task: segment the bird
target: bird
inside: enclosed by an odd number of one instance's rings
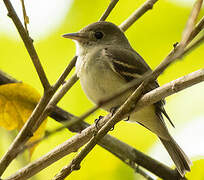
[[[134,80],[143,77],[148,72],[152,71],[148,64],[144,60],[131,46],[123,31],[116,25],[107,21],[101,21],[90,24],[79,31],[75,33],[64,34],[63,37],[74,40],[76,44],[76,54],[77,58],[76,65],[76,73],[79,78],[83,90],[87,96],[93,103],[97,104],[108,97],[114,94],[117,90]],[[191,162],[189,158],[179,146],[170,134],[164,121],[164,116],[172,123],[164,108],[165,101],[163,99],[152,105],[149,105],[136,112],[131,112],[128,118],[130,122],[137,122],[149,130],[157,135],[166,149],[174,163],[179,173],[182,177],[185,176],[186,171],[190,171]],[[114,108],[121,106],[133,92],[137,87],[128,91],[121,96],[102,106],[103,109],[109,112]],[[144,94],[160,86],[156,80],[148,84]]]

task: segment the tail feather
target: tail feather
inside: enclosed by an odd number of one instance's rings
[[[161,141],[164,146],[168,152],[172,159],[175,164],[178,171],[182,177],[185,175],[186,171],[190,171],[190,166],[192,163],[185,153],[184,152],[179,146],[173,139],[172,137],[170,140],[165,140],[161,138],[160,139]]]

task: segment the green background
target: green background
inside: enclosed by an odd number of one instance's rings
[[[153,69],[164,59],[173,47],[174,43],[180,40],[182,32],[191,9],[190,6],[184,6],[173,3],[169,1],[160,1],[154,6],[153,10],[148,12],[129,29],[127,30],[126,34],[132,46],[147,62]],[[74,0],[70,9],[67,13],[66,17],[59,27],[48,36],[35,42],[34,43],[42,64],[51,83],[55,82],[66,66],[75,54],[75,44],[70,40],[65,39],[60,36],[65,33],[75,32],[87,25],[98,20],[108,5],[109,1],[100,0],[96,1],[90,0]],[[138,179],[141,177],[134,177],[134,171],[127,166],[111,154],[97,145],[82,163],[80,171],[71,173],[70,177],[72,180],[77,179],[89,180],[96,179],[116,180],[121,179]],[[17,79],[30,84],[37,89],[42,94],[42,88],[29,56],[22,42],[0,33],[0,69],[6,72]],[[166,108],[168,113],[176,126],[176,130],[171,128],[172,134],[175,134],[184,129],[186,124],[193,122],[196,118],[200,117],[204,120],[204,83],[201,84],[172,96],[167,98],[167,103]],[[149,132],[139,125],[125,122],[120,122],[110,134],[144,152],[149,153],[153,144],[158,141],[155,135]],[[185,58],[176,62],[163,73],[159,78],[160,85],[164,84],[177,78],[204,67],[204,46],[202,45]],[[80,87],[79,81],[66,95],[59,103],[61,107],[76,115],[80,115],[93,106],[87,99]],[[138,7],[145,1],[141,0],[135,1],[133,0],[121,0],[117,5],[107,20],[119,25]],[[71,132],[65,130],[40,143],[32,156],[31,161],[35,160],[72,136]],[[71,154],[42,171],[35,176],[36,179],[50,179],[64,166],[69,163],[75,154]],[[199,170],[204,168],[204,162],[201,160],[194,163],[193,170],[189,175],[189,179],[204,179],[204,171]],[[0,129],[2,135],[0,141],[0,155],[2,156],[6,150],[10,142],[10,136],[4,129]],[[14,161],[5,173],[5,176],[14,172],[23,165],[21,156],[21,161]],[[47,125],[47,130],[55,129],[61,125],[50,118]],[[188,147],[196,151],[199,141],[189,141],[188,145],[184,147],[184,151],[188,151]],[[106,113],[101,110],[89,117],[87,121],[91,123],[100,115]],[[193,160],[202,159],[204,153],[190,156]],[[192,128],[186,135],[186,140],[191,133],[192,136],[197,130]],[[201,14],[204,14],[202,10]]]

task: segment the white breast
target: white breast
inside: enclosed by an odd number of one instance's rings
[[[126,82],[111,69],[109,63],[107,63],[108,59],[106,59],[107,57],[98,55],[97,57],[91,53],[78,57],[77,61],[76,66],[77,75],[79,76],[81,85],[84,91],[88,98],[96,104],[101,101],[105,100],[108,97],[113,94],[125,84]],[[104,107],[103,106],[104,109],[109,111],[112,107],[115,107],[120,105],[125,101],[127,96],[122,97],[124,98],[119,98],[110,103]]]

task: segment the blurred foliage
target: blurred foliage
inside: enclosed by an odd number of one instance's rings
[[[166,0],[156,2],[154,9],[148,12],[129,29],[127,30],[126,34],[133,47],[148,63],[153,69],[163,60],[173,47],[174,43],[179,41],[191,8],[187,6],[178,5]],[[108,5],[109,1],[100,0],[96,1],[88,0],[75,0],[66,17],[64,22],[49,36],[35,42],[34,43],[43,66],[51,83],[55,82],[66,66],[75,54],[75,47],[74,42],[61,37],[62,33],[75,32],[87,25],[98,20]],[[22,42],[4,35],[0,35],[0,69],[8,73],[17,79],[30,84],[42,93],[42,89],[41,85],[28,54]],[[70,178],[75,179],[91,180],[96,178],[109,180],[128,179],[134,179],[133,171],[108,152],[97,146],[88,156],[82,164],[80,171],[72,173]],[[115,131],[109,133],[144,152],[148,152],[157,139],[154,135],[142,127],[136,124],[122,122],[115,126]],[[184,122],[192,120],[198,116],[204,117],[204,112],[201,107],[198,111],[196,106],[203,107],[204,102],[199,101],[199,104],[186,103],[186,100],[195,96],[189,92],[188,96],[174,95],[167,99],[167,111],[176,125],[184,127]],[[202,45],[185,58],[177,62],[167,69],[159,78],[160,85],[196,70],[204,67],[204,46]],[[92,106],[82,91],[78,82],[67,94],[61,101],[59,105],[68,111],[76,115],[80,115]],[[144,2],[144,0],[128,0],[119,2],[107,20],[118,25],[124,21],[132,12]],[[32,160],[36,159],[67,139],[74,134],[65,130],[40,143],[35,152],[34,152]],[[74,153],[55,163],[38,174],[35,178],[42,179],[50,179],[65,165],[74,157]],[[56,128],[61,125],[50,118],[47,125],[48,130]],[[95,118],[100,114],[106,114],[101,110],[89,117],[87,121],[92,123]],[[20,166],[13,166],[8,168],[5,176],[15,171]],[[187,106],[192,113],[187,118]],[[6,151],[6,146],[0,150],[1,154]],[[196,95],[203,94],[200,88]],[[199,100],[199,96],[196,96],[195,102]],[[203,173],[199,178],[204,179]],[[52,17],[47,20],[52,22]],[[19,37],[18,32],[15,37]],[[50,9],[48,4],[47,9]]]
[[[10,84],[2,85],[0,87],[0,126],[3,127],[8,130],[15,130],[15,129],[19,131],[23,126],[29,117],[40,99],[40,94],[33,88],[31,86],[24,83],[14,83]],[[30,143],[36,141],[45,135],[44,134],[47,120],[45,120],[40,127],[34,134],[34,136],[27,142]],[[33,152],[37,145],[38,144],[35,145],[29,149],[30,154],[30,158]]]

